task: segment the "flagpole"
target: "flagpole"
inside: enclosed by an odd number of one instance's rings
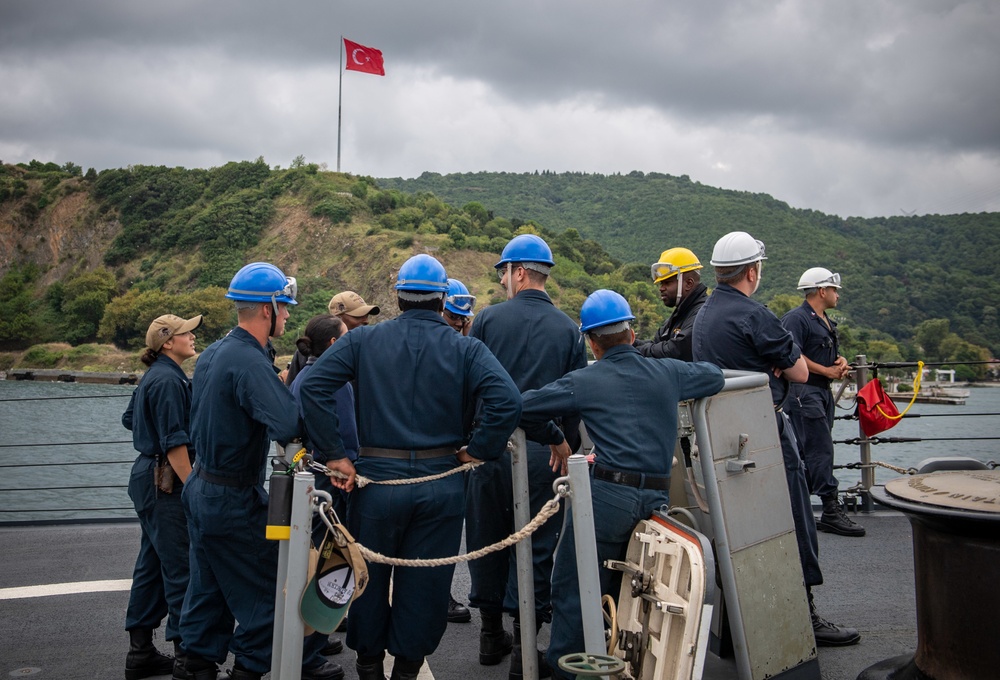
[[[337,140],[337,171],[339,174],[341,167],[341,109],[342,93],[343,69],[344,44],[343,37],[341,34],[339,47],[340,63],[340,68],[338,94],[338,117]]]

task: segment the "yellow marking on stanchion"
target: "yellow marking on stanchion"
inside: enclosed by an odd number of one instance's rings
[[[291,526],[282,526],[268,525],[266,528],[266,539],[271,540],[290,540],[291,530]]]

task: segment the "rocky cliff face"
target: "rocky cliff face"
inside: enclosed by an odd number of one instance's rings
[[[0,204],[0,277],[12,266],[31,263],[38,266],[42,273],[41,283],[48,285],[63,278],[72,271],[90,270],[101,265],[104,253],[120,230],[120,225],[113,215],[100,216],[83,180],[76,178],[62,181],[56,188],[43,192],[42,180],[25,180],[28,192],[17,198],[10,198]]]

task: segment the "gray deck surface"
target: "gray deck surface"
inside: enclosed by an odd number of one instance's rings
[[[854,680],[862,670],[883,659],[915,651],[917,641],[910,523],[901,514],[881,511],[857,519],[869,532],[861,540],[820,533],[821,561],[827,583],[814,590],[821,614],[830,620],[859,628],[863,637],[859,645],[843,648],[820,648],[819,660],[824,680]],[[129,593],[123,591],[9,599],[0,599],[0,677],[79,679],[122,679],[128,638],[122,626]],[[124,523],[27,527],[0,527],[0,589],[81,581],[129,579],[138,547],[139,525]],[[507,680],[507,663],[487,668],[478,664],[478,616],[469,624],[451,624],[439,648],[424,667],[438,680]],[[734,661],[710,656],[705,678],[737,678]],[[463,601],[468,590],[468,569],[459,564],[452,591]],[[349,650],[333,659],[344,665],[347,680],[355,680],[353,653]],[[161,637],[156,641],[163,651],[172,651]],[[539,636],[543,645],[547,640],[547,626]]]

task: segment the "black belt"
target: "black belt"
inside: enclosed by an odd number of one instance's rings
[[[193,470],[199,477],[211,483],[232,487],[242,488],[255,486],[259,480],[259,476],[248,477],[227,477],[211,474],[196,465]]]
[[[648,475],[636,472],[618,471],[596,465],[593,469],[593,475],[595,479],[640,489],[663,490],[668,490],[670,485],[670,476]]]
[[[394,449],[374,447],[360,447],[360,457],[397,459],[410,460],[419,460],[439,458],[449,456],[453,456],[457,453],[457,449],[445,447],[421,450],[410,450]]]

